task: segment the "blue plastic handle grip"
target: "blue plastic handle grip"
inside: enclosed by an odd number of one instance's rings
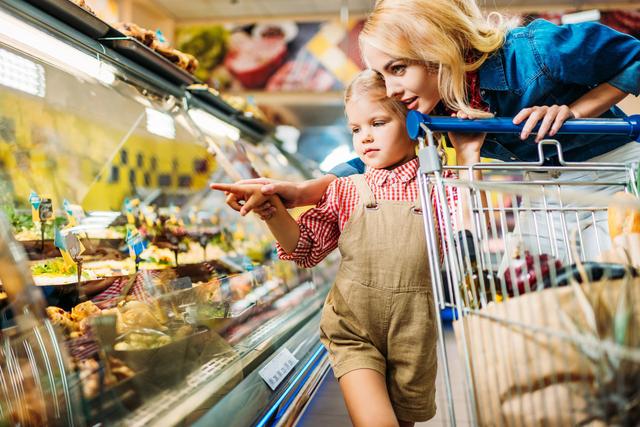
[[[412,109],[407,115],[406,124],[409,135],[413,140],[425,132],[419,125],[423,124],[433,132],[448,132],[473,133],[477,132],[496,133],[508,133],[519,134],[525,124],[516,125],[512,123],[512,119],[503,117],[470,120],[450,117],[441,117],[425,115]],[[559,130],[557,134],[612,134],[629,136],[640,143],[640,115],[633,115],[626,118],[614,119],[577,119],[567,120]],[[534,129],[534,133],[539,128],[539,124]]]

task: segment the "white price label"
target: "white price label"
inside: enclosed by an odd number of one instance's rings
[[[276,356],[259,371],[259,374],[263,380],[267,383],[272,390],[275,390],[282,381],[296,365],[298,361],[289,350],[285,348],[280,351]]]

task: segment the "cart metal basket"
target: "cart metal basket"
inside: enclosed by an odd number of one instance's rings
[[[442,320],[438,319],[442,367],[451,425],[513,426],[546,425],[639,425],[640,419],[640,236],[624,232],[612,239],[609,233],[609,220],[616,213],[640,212],[638,196],[638,173],[640,154],[624,163],[577,163],[564,161],[560,142],[546,139],[539,144],[539,162],[527,163],[481,163],[466,167],[442,167],[432,132],[521,132],[509,119],[466,120],[430,117],[411,111],[406,124],[411,136],[420,140],[420,168],[419,179],[434,295],[437,307],[454,313],[453,327],[460,361],[447,358]],[[638,137],[640,131],[638,116],[623,120],[573,120],[566,123],[559,133],[608,133]],[[452,370],[463,369],[465,405],[459,406],[453,394]],[[557,150],[559,167],[544,165],[549,145]],[[443,168],[465,174],[466,179],[443,179]],[[448,206],[452,194],[457,194],[457,206]],[[628,192],[637,197],[615,195]]]

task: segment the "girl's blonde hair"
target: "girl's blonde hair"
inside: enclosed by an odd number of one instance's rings
[[[379,73],[371,69],[367,69],[362,71],[350,82],[345,91],[344,100],[345,105],[351,101],[356,102],[358,99],[365,98],[371,101],[380,103],[386,111],[404,121],[406,117],[407,111],[406,105],[398,100],[388,97],[383,76]]]
[[[506,21],[500,14],[494,13],[485,18],[474,0],[378,0],[374,9],[366,21],[360,36],[360,46],[367,44],[395,58],[421,63],[428,67],[437,69],[440,96],[447,107],[456,111],[461,111],[476,117],[488,117],[492,114],[470,107],[465,78],[465,73],[479,68],[489,56],[503,45],[508,25]]]

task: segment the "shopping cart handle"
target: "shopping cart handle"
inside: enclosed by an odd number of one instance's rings
[[[406,124],[409,135],[413,139],[424,135],[424,131],[421,127],[422,124],[432,131],[437,132],[449,132],[472,133],[476,132],[497,133],[520,133],[525,123],[514,125],[511,118],[502,117],[483,119],[462,119],[450,117],[429,116],[413,110],[407,114]],[[625,118],[613,119],[577,119],[567,120],[559,130],[557,134],[612,134],[629,136],[640,143],[640,115],[633,115]],[[534,129],[534,133],[540,127],[539,123]]]

